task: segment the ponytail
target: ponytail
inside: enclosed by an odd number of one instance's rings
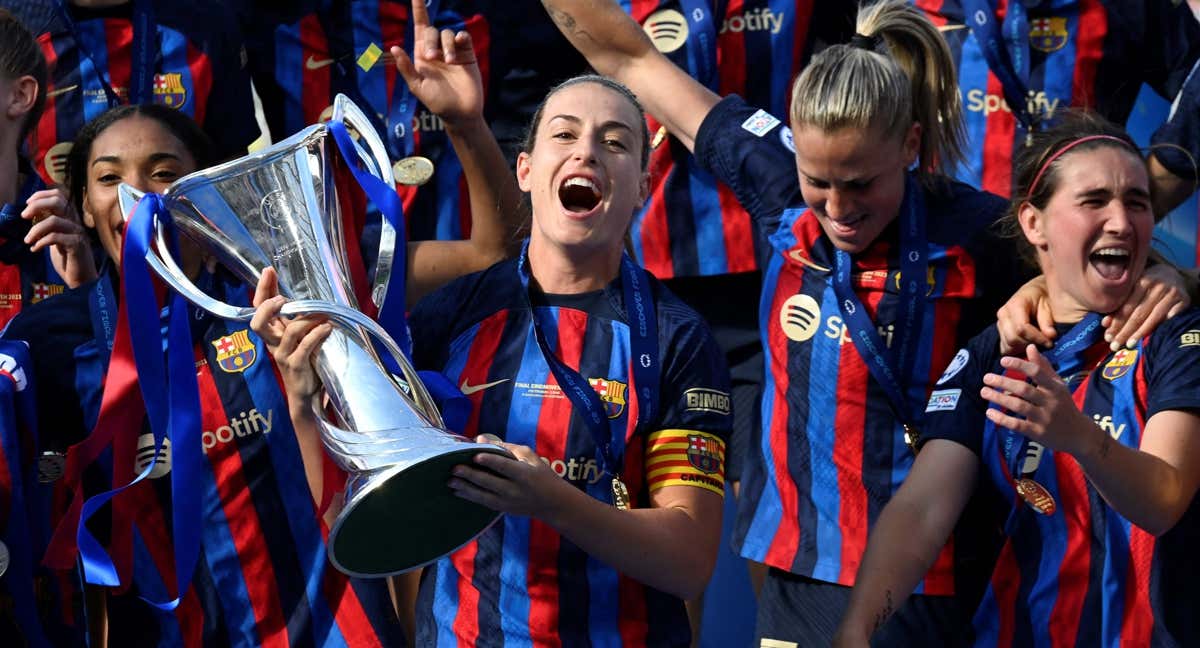
[[[871,129],[887,137],[901,137],[915,121],[922,126],[919,148],[919,172],[925,181],[964,160],[965,130],[953,59],[943,37],[922,13],[902,0],[884,0],[860,9],[856,26],[857,35],[850,45],[835,45],[818,54],[797,79],[793,87],[790,117],[793,126],[814,126],[828,133],[844,128]]]

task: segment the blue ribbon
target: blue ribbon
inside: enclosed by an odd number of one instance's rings
[[[920,420],[923,403],[916,403],[905,397],[905,386],[911,377],[917,339],[922,335],[928,268],[928,247],[926,233],[926,217],[920,188],[910,175],[906,180],[905,198],[900,217],[901,231],[901,289],[899,297],[901,312],[895,346],[890,349],[884,344],[875,326],[851,285],[852,258],[842,250],[835,251],[835,272],[832,283],[842,317],[849,330],[851,339],[870,372],[883,389],[897,417],[904,425],[915,426]]]
[[[150,193],[141,199],[127,222],[123,253],[123,290],[139,386],[154,439],[154,456],[149,465],[129,484],[90,498],[83,504],[77,539],[85,581],[95,585],[117,586],[120,579],[111,558],[87,529],[86,522],[102,506],[121,492],[147,478],[156,465],[165,440],[171,440],[172,525],[176,580],[179,597],[166,602],[146,601],[162,611],[174,610],[187,590],[198,558],[200,545],[200,493],[198,488],[202,475],[200,403],[189,323],[189,309],[182,296],[175,294],[171,303],[167,328],[165,365],[159,310],[150,273],[144,259],[150,249],[156,220],[164,229],[170,242],[176,240],[171,218],[160,195]]]
[[[637,385],[638,427],[655,419],[658,406],[658,390],[660,378],[657,323],[654,301],[646,271],[634,263],[627,254],[622,254],[620,275],[625,299],[626,316],[630,331],[631,360],[634,380]],[[614,436],[620,434],[623,442],[623,430],[610,430],[604,406],[597,393],[579,373],[562,362],[549,346],[541,323],[530,298],[530,274],[527,257],[529,243],[527,239],[522,249],[517,268],[536,341],[543,356],[564,393],[579,412],[596,445],[597,457],[603,471],[618,478],[623,458],[614,451]]]
[[[341,155],[356,181],[396,232],[396,248],[386,298],[379,307],[377,319],[382,327],[392,336],[406,356],[411,357],[411,341],[406,320],[406,233],[402,202],[394,189],[362,167],[351,137],[343,124],[331,121],[328,126]],[[462,433],[470,417],[471,403],[448,379],[436,371],[421,371],[418,375],[441,410],[443,421],[450,429]],[[372,340],[378,356],[394,375],[403,375],[397,362],[377,341]]]
[[[963,6],[966,12],[965,21],[979,42],[989,68],[1001,83],[1005,99],[1012,113],[1030,134],[1036,130],[1039,122],[1038,117],[1030,113],[1028,107],[1028,80],[1030,72],[1029,23],[1027,12],[1022,0],[1009,0],[1003,25],[997,24],[995,9],[989,0],[963,0]]]
[[[153,99],[154,63],[159,50],[156,46],[157,32],[157,24],[151,0],[134,0],[132,13],[133,39],[131,57],[131,86],[129,90],[130,104],[140,104]],[[82,38],[64,0],[55,0],[55,5],[60,19],[69,30],[76,45],[84,58],[91,62],[111,108],[122,104],[119,97],[106,78],[108,71],[99,69],[95,59]]]
[[[15,378],[11,386],[14,414],[12,419],[0,420],[0,437],[7,437],[0,439],[4,446],[2,455],[7,458],[11,484],[9,515],[3,538],[9,550],[9,566],[0,581],[11,596],[14,614],[23,639],[31,646],[51,646],[42,628],[34,596],[34,571],[45,545],[45,539],[34,534],[38,527],[34,504],[37,500],[37,462],[23,462],[22,458],[27,452],[35,455],[39,446],[37,430],[36,403],[27,346],[22,342],[0,341],[0,349],[15,360],[18,368],[23,368],[28,381],[24,390],[18,392]],[[19,422],[23,422],[29,432],[27,439],[34,446],[28,449],[22,445]]]

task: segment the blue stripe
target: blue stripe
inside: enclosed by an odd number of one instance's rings
[[[276,29],[274,40],[275,46],[274,73],[280,90],[285,97],[286,108],[282,111],[285,133],[271,133],[277,141],[287,134],[300,131],[304,126],[304,120],[302,104],[302,90],[303,50],[300,37],[300,22],[290,25],[281,26]]]
[[[254,614],[245,614],[251,605],[245,575],[241,569],[227,567],[239,564],[236,548],[216,485],[212,470],[205,470],[200,473],[204,479],[201,488],[204,509],[203,514],[202,537],[203,555],[220,603],[227,624],[224,629],[232,641],[239,637],[248,643],[261,642],[257,634]]]
[[[778,34],[770,35],[771,55],[769,68],[771,73],[769,112],[776,115],[788,115],[790,111],[790,89],[792,76],[800,70],[793,70],[792,51],[794,47],[796,15],[797,9],[795,0],[770,0],[768,7],[773,14],[783,16],[783,23]],[[747,58],[746,63],[747,67],[756,65],[756,59]],[[785,118],[783,128],[789,127],[790,119]],[[749,41],[750,33],[743,32]]]
[[[432,608],[437,632],[437,648],[457,648],[458,644],[453,634],[453,622],[459,608],[458,587],[459,575],[453,568],[450,557],[444,557],[435,564],[436,574],[434,597]],[[503,520],[507,523],[509,516],[504,516]],[[417,623],[419,627],[423,624]]]
[[[529,517],[503,516],[504,534],[500,572],[500,624],[505,646],[530,646],[528,622],[531,606],[527,585],[530,544],[530,521]],[[521,397],[514,385],[514,395],[506,426],[508,442],[529,446],[541,454],[536,445],[536,431],[544,399]],[[524,348],[515,381],[528,384],[546,384],[551,373],[532,334],[532,326],[523,327],[525,333]],[[549,346],[557,350],[557,309],[539,307],[538,312],[547,326],[543,327]],[[514,311],[509,314],[510,318],[518,317],[523,323],[528,321],[522,314]],[[513,321],[506,329],[506,333],[518,329]]]
[[[169,592],[156,565],[151,557],[141,533],[135,526],[132,536],[133,565],[132,570],[136,584],[137,594],[145,598],[158,601],[169,600],[175,596],[175,592]],[[155,621],[159,633],[157,645],[166,647],[183,645],[181,630],[175,613],[159,613],[151,612],[147,616]],[[127,617],[126,621],[147,621],[143,618],[135,619]]]
[[[386,112],[389,104],[387,92],[386,75],[382,64],[377,64],[364,71],[357,63],[358,58],[372,43],[383,49],[378,2],[372,1],[359,1],[350,4],[352,24],[353,52],[351,53],[353,60],[345,64],[352,65],[358,87],[370,105],[365,110],[373,110],[377,113]],[[403,83],[402,79],[397,75],[396,83]],[[379,135],[386,137],[385,132]]]
[[[160,27],[159,31],[162,44],[162,72],[177,72],[181,74],[181,83],[185,94],[183,103],[172,107],[194,119],[196,116],[195,112],[201,98],[196,95],[197,91],[195,82],[187,58],[188,41],[184,35],[172,29]],[[155,101],[162,104],[156,95]]]
[[[1027,594],[1024,586],[1017,597],[1016,608],[1027,613],[1029,625],[1033,632],[1035,645],[1049,647],[1049,633],[1038,630],[1050,627],[1051,615],[1059,593],[1057,575],[1066,555],[1068,536],[1063,500],[1058,482],[1055,452],[1048,448],[1044,451],[1038,470],[1031,476],[1055,497],[1057,510],[1054,515],[1042,515],[1034,512],[1027,505],[1021,504],[1022,510],[1019,514],[1026,525],[1032,523],[1036,525],[1036,533],[1018,528],[1014,535],[1040,539],[1040,553],[1018,554],[1017,561],[1021,568],[1023,582],[1028,585]],[[1035,567],[1029,559],[1035,557],[1039,560]],[[1018,634],[1021,625],[1018,612]],[[1085,484],[1084,498],[1088,497]]]
[[[987,132],[986,103],[988,88],[988,69],[986,61],[974,35],[970,34],[964,38],[958,67],[959,85],[964,104],[963,109],[967,138],[966,158],[957,170],[955,178],[974,187],[981,187],[983,163],[985,157],[984,146]],[[978,112],[970,109],[972,90],[980,92],[985,105]]]
[[[842,539],[840,520],[840,491],[822,486],[838,484],[837,465],[834,459],[834,447],[838,384],[840,379],[841,336],[831,340],[822,329],[808,342],[813,346],[810,364],[810,376],[821,376],[821,380],[808,381],[808,414],[804,433],[810,448],[810,496],[817,513],[815,534],[818,558],[811,574],[814,579],[836,582],[840,574]],[[839,304],[831,285],[827,284],[822,296],[821,313],[839,313]]]
[[[1073,98],[1073,81],[1077,52],[1077,40],[1080,34],[1078,10],[1074,10],[1067,20],[1068,37],[1065,44],[1061,49],[1046,55],[1046,60],[1042,68],[1043,77],[1041,87],[1049,101],[1060,100],[1056,112],[1069,106]],[[1095,105],[1095,97],[1088,103]]]
[[[701,169],[691,155],[676,163],[676,172],[686,172],[695,231],[695,242],[700,275],[711,275],[729,273],[729,266],[725,247],[724,222],[715,178]]]
[[[82,122],[73,125],[70,131],[73,137],[80,125],[91,121],[108,109],[108,104],[103,88],[109,74],[107,40],[103,20],[89,20],[76,24],[82,47],[90,54],[90,61],[88,56],[80,56],[80,71],[83,94],[82,104],[84,115]]]

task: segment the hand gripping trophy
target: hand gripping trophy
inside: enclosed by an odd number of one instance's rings
[[[324,385],[332,414],[317,412],[323,444],[330,458],[348,474],[344,507],[329,534],[329,558],[338,569],[353,576],[388,576],[423,566],[469,542],[498,518],[499,513],[455,496],[446,485],[452,468],[480,452],[509,453],[496,445],[481,444],[447,431],[433,400],[397,344],[379,324],[358,310],[352,288],[332,165],[337,148],[329,125],[313,125],[263,151],[180,178],[161,195],[176,227],[252,286],[266,266],[277,269],[280,293],[292,300],[283,308],[282,315],[323,314],[336,326],[316,356],[315,368]],[[255,309],[229,305],[204,294],[185,275],[170,253],[161,225],[156,225],[157,239],[145,258],[152,271],[194,305],[227,320],[250,321]],[[351,144],[358,159],[345,162],[361,165],[390,188],[394,186],[391,166],[377,134],[361,111],[346,96],[336,97],[332,122],[354,129],[360,138]],[[378,305],[384,303],[394,258],[397,233],[384,219],[372,298]],[[121,184],[122,210],[129,215],[142,193]],[[394,359],[400,375],[388,371],[372,340]]]

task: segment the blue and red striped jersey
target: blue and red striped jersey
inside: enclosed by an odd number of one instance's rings
[[[62,293],[66,288],[65,283],[54,268],[48,248],[36,253],[30,251],[23,239],[31,223],[20,218],[20,214],[32,194],[46,187],[25,157],[19,157],[19,168],[22,175],[22,184],[14,201],[7,205],[0,205],[0,331],[20,311],[22,307]]]
[[[716,46],[711,53],[717,61],[701,64],[693,60],[696,39],[701,38],[693,21],[684,18],[679,0],[622,0],[620,5],[646,29],[655,45],[673,62],[721,95],[737,94],[777,115],[787,115],[791,82],[819,45],[846,40],[852,33],[853,3],[820,3],[809,0],[723,0],[707,2],[713,17]],[[731,189],[715,180],[674,137],[666,137],[652,150],[650,162],[651,191],[649,200],[635,218],[632,238],[640,263],[660,278],[713,275],[758,270],[756,251],[765,246]],[[648,117],[649,132],[654,135],[661,127],[655,119]],[[712,79],[699,79],[704,66],[711,67]],[[680,32],[668,28],[681,23],[691,24]],[[676,36],[679,32],[687,37],[682,41]]]
[[[375,111],[385,121],[396,97],[396,84],[404,84],[387,49],[394,45],[405,46],[409,37],[410,3],[390,0],[355,0],[347,3],[325,0],[298,4],[276,13],[248,2],[242,11],[250,56],[250,67],[273,138],[279,140],[331,116],[334,96],[343,92],[365,111]],[[469,237],[471,218],[466,182],[460,164],[439,117],[419,104],[412,119],[413,153],[431,159],[436,171],[430,183],[420,186],[396,185],[403,200],[409,239],[459,239]],[[481,15],[462,16],[444,9],[431,17],[436,27],[471,33],[486,92],[489,75],[489,28]],[[383,53],[364,69],[358,60],[374,43]]]
[[[201,556],[189,590],[173,613],[158,613],[135,595],[163,602],[175,596],[170,493],[171,449],[164,450],[150,476],[114,500],[114,515],[129,515],[135,525],[132,534],[116,535],[118,527],[98,530],[130,586],[109,596],[109,639],[113,645],[197,646],[404,645],[385,580],[350,579],[332,567],[325,556],[328,530],[322,522],[304,476],[304,468],[274,365],[264,344],[243,325],[198,315],[192,324],[201,401],[202,449],[207,466],[202,484]],[[112,443],[109,480],[118,486],[130,482],[153,458],[153,436],[145,425]],[[88,311],[70,299],[47,301],[29,313],[73,323],[90,347],[93,330]],[[246,303],[247,291],[242,285],[210,278],[214,293],[234,303]],[[78,367],[58,367],[66,376],[88,367],[93,383],[100,384],[99,364],[84,361],[77,352]],[[34,339],[35,350],[56,341]],[[36,339],[38,332],[22,326],[21,332]],[[99,389],[78,396],[100,398]],[[85,410],[99,409],[96,403],[85,406]]]
[[[1168,100],[1176,97],[1200,54],[1200,29],[1185,3],[1160,0],[1057,0],[1027,4],[1029,64],[1027,108],[1047,120],[1068,107],[1093,109],[1114,123],[1125,124],[1144,82]],[[957,62],[957,69],[967,126],[968,158],[956,174],[960,181],[1003,196],[1011,195],[1012,166],[1025,140],[1024,131],[1006,102],[1000,80],[989,70],[979,39],[965,23],[962,0],[913,0],[941,30]],[[1179,154],[1166,154],[1159,157],[1177,176],[1194,177],[1195,171],[1186,159],[1177,162]],[[1194,129],[1173,128],[1167,139],[1195,137]],[[999,20],[1003,20],[1009,0],[993,1]],[[1200,142],[1175,141],[1189,151],[1196,151]],[[1193,113],[1178,118],[1192,120],[1199,118]],[[1164,141],[1161,128],[1154,142]]]
[[[535,518],[506,515],[477,540],[426,569],[418,603],[418,645],[589,645],[687,646],[690,631],[682,601],[629,578],[597,560]],[[580,295],[547,296],[534,302],[551,350],[591,383],[607,409],[616,455],[625,457],[620,470],[635,507],[647,507],[650,492],[663,485],[686,484],[722,492],[724,447],[730,431],[729,380],[722,356],[702,320],[652,278],[662,368],[658,415],[638,428],[638,403],[632,378],[629,331],[619,279],[604,290]],[[419,303],[411,316],[416,365],[444,372],[472,401],[474,407],[465,434],[493,433],[508,442],[530,446],[563,478],[600,501],[611,502],[610,479],[601,471],[593,438],[553,376],[537,344],[514,260],[457,280]],[[676,461],[662,460],[656,445],[676,445]]]
[[[852,586],[873,522],[911,468],[912,456],[887,396],[853,343],[831,285],[835,250],[811,212],[784,207],[800,202],[798,182],[782,124],[732,97],[715,107],[701,126],[696,146],[699,158],[735,190],[773,245],[766,261],[759,315],[766,362],[762,406],[762,430],[748,452],[733,541],[744,557],[815,579]],[[988,229],[1008,205],[1002,199],[947,180],[936,189],[910,189],[923,191],[929,264],[922,327],[910,375],[903,376],[907,399],[922,404],[936,377],[962,342],[989,323],[996,307],[1013,292],[1019,280],[1014,251]],[[851,283],[886,346],[901,337],[899,231],[894,221],[869,248],[854,256]],[[927,576],[922,592],[947,595],[953,591],[953,556],[948,548]]]
[[[1191,557],[1200,528],[1200,509],[1195,500],[1174,528],[1157,537],[1138,527],[1107,505],[1073,457],[1030,442],[1038,451],[1021,453],[1021,437],[987,423],[984,413],[989,405],[978,396],[984,372],[1001,372],[998,333],[992,328],[972,340],[960,354],[959,370],[938,385],[939,399],[930,401],[925,438],[949,439],[969,447],[980,457],[986,481],[1009,506],[1008,537],[995,566],[990,585],[975,616],[975,644],[981,646],[1191,646],[1200,642],[1193,606],[1200,569]],[[1118,443],[1138,449],[1146,422],[1160,411],[1183,409],[1194,411],[1200,403],[1200,310],[1193,309],[1166,322],[1134,348],[1111,352],[1098,343],[1097,362],[1070,379],[1077,407]],[[1016,492],[1016,479],[1024,477],[1039,483],[1052,503],[1043,514],[1026,503]]]
[[[245,154],[247,146],[259,135],[241,38],[232,15],[219,2],[200,5],[159,0],[154,3],[156,26],[153,101],[176,108],[193,118],[216,143],[218,155],[231,157]],[[72,16],[79,43],[68,26],[56,21],[38,39],[50,70],[45,111],[30,136],[29,149],[36,169],[48,183],[63,184],[66,160],[73,139],[84,124],[110,108],[103,84],[108,83],[123,103],[129,101],[134,35],[131,2],[107,8],[86,9],[64,2]]]

